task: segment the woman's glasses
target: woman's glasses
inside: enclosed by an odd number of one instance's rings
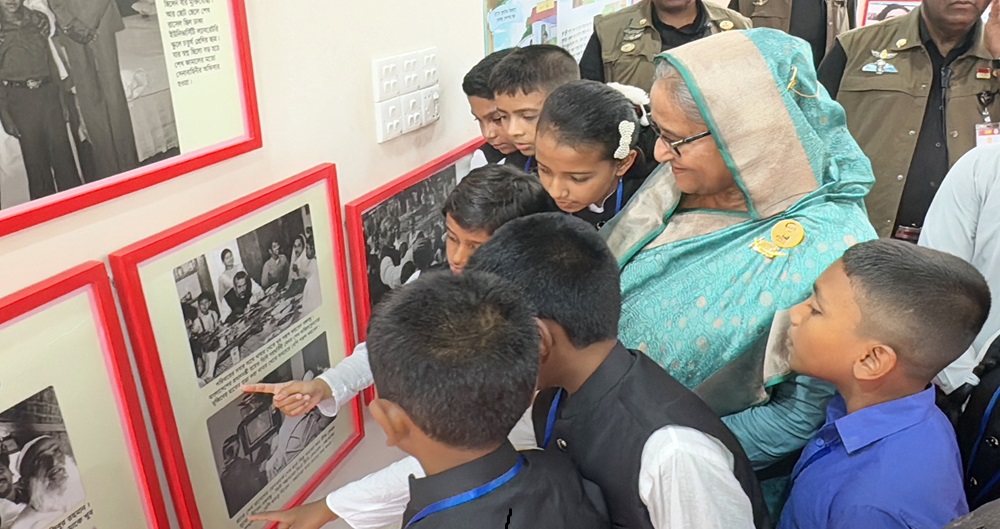
[[[710,130],[676,141],[672,141],[665,136],[659,126],[650,120],[650,127],[658,137],[658,141],[663,141],[671,150],[675,157],[681,157],[681,153],[678,147],[688,144],[712,134]]]

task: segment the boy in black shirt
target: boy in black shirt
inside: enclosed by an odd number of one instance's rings
[[[368,349],[378,397],[370,406],[373,416],[386,433],[388,442],[415,456],[427,477],[409,479],[410,498],[403,516],[404,527],[450,529],[481,527],[593,529],[609,527],[588,501],[572,461],[544,451],[517,452],[506,437],[530,403],[538,374],[539,327],[529,304],[514,286],[488,273],[467,272],[459,276],[443,273],[431,274],[392,292],[377,308],[369,326]],[[323,501],[285,512],[249,518],[287,523],[302,529],[317,527],[335,518]]]

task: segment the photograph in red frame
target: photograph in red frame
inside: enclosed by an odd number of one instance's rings
[[[228,0],[183,4],[177,0],[112,0],[94,28],[79,25],[76,30],[55,32],[56,27],[68,27],[70,22],[59,19],[72,14],[72,6],[52,11],[44,0],[24,0],[18,15],[50,29],[49,38],[38,32],[49,53],[38,59],[49,64],[42,72],[0,72],[0,82],[6,74],[30,80],[4,85],[0,101],[0,237],[185,174],[262,146],[244,1]],[[115,72],[93,70],[94,62],[119,65]],[[215,115],[209,127],[203,119],[208,108]],[[39,145],[39,138],[49,138],[50,145]]]
[[[364,339],[372,308],[385,292],[402,284],[418,270],[418,266],[408,266],[414,259],[411,241],[423,244],[421,240],[430,241],[430,268],[447,269],[447,260],[444,254],[444,218],[440,210],[447,195],[468,172],[472,154],[485,143],[482,139],[476,139],[414,170],[347,204],[345,210],[359,341]],[[442,187],[447,182],[449,187]]]
[[[250,527],[246,517],[255,512],[289,508],[302,502],[364,437],[360,401],[343,406],[332,423],[315,411],[294,421],[270,407],[257,395],[240,392],[244,384],[309,379],[346,357],[354,344],[335,166],[326,163],[114,253],[109,256],[178,518],[184,529]],[[205,349],[193,346],[197,338],[193,320],[233,300],[203,294],[219,283],[221,265],[199,272],[200,262],[222,258],[221,247],[233,253],[231,272],[245,272],[246,280],[234,281],[231,290],[242,290],[248,301],[234,303],[230,330],[205,341],[220,340],[214,359],[201,354],[202,360],[219,362],[228,353],[230,366],[215,370],[207,382],[196,359]],[[298,270],[306,276],[300,283],[280,279],[253,299],[255,287],[273,267],[263,267],[253,253],[273,249],[279,256],[293,247],[282,236],[300,231],[309,233],[314,247]],[[310,291],[310,277],[319,282],[316,308],[305,310],[299,297]],[[188,299],[200,297],[206,307],[195,317]]]
[[[0,356],[0,438],[0,462],[12,470],[0,482],[0,498],[6,522],[68,526],[90,529],[115,526],[118,520],[129,519],[150,528],[168,529],[169,523],[116,308],[105,266],[93,261],[0,299],[0,338],[6,346]],[[15,471],[20,488],[30,491],[12,499],[8,494]]]

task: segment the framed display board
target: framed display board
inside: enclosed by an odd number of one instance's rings
[[[121,526],[121,520],[130,520],[131,526],[168,529],[168,521],[112,292],[104,264],[93,261],[29,288],[0,299],[0,449],[0,516],[5,527],[101,529]]]
[[[858,19],[858,26],[863,26],[877,23],[889,19],[905,15],[921,4],[921,1],[905,0],[865,0],[861,15]]]
[[[114,253],[110,260],[174,502],[183,529],[248,528],[248,514],[291,507],[302,502],[364,436],[359,400],[342,407],[337,418],[324,417],[317,409],[300,417],[288,417],[273,408],[270,395],[242,393],[243,384],[310,379],[339,362],[352,350],[353,341],[336,174],[333,164],[320,166]]]
[[[345,208],[359,339],[364,340],[372,309],[385,293],[402,285],[419,270],[431,268],[447,268],[445,241],[445,221],[441,211],[444,201],[460,180],[469,173],[472,153],[486,142],[476,139],[377,189],[347,204]]]
[[[867,0],[861,3],[861,11],[858,17],[858,26],[864,26],[877,23],[885,20],[905,15],[921,4],[919,0]],[[989,9],[988,6],[982,17],[984,22],[988,19]]]
[[[593,31],[593,18],[598,15],[611,13],[633,4],[635,0],[484,0],[485,49],[487,54],[503,49],[538,44],[555,44],[569,51],[579,61]]]
[[[103,10],[95,11],[92,3],[66,0],[26,0],[16,16],[49,33],[23,31],[25,39],[38,41],[36,61],[40,66],[29,72],[0,72],[0,112],[0,236],[103,202],[260,147],[261,139],[244,0],[109,0]],[[19,81],[8,81],[1,76],[12,75]]]

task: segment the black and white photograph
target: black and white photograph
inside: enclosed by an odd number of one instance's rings
[[[234,517],[322,432],[332,425],[334,418],[324,416],[316,409],[299,417],[288,417],[273,407],[270,394],[245,393],[219,411],[208,420],[207,426],[221,486],[230,518]],[[311,380],[330,367],[326,335],[324,332],[272,372],[263,378],[262,383],[279,383],[294,380]]]
[[[374,307],[387,292],[398,287],[428,270],[447,266],[445,242],[446,231],[442,207],[447,197],[458,183],[457,167],[453,165],[407,188],[362,214],[362,219],[367,258],[367,267],[370,307]]]
[[[321,305],[321,288],[309,208],[305,206],[286,214],[214,250],[175,268],[174,275],[181,310],[187,331],[195,370],[201,388],[253,354]]]
[[[0,201],[0,208],[8,208],[119,174],[181,154],[165,56],[155,0],[0,0]]]
[[[79,468],[75,460],[54,388],[49,387],[0,413],[0,525],[5,529],[47,529],[55,525],[82,505],[86,498]]]

